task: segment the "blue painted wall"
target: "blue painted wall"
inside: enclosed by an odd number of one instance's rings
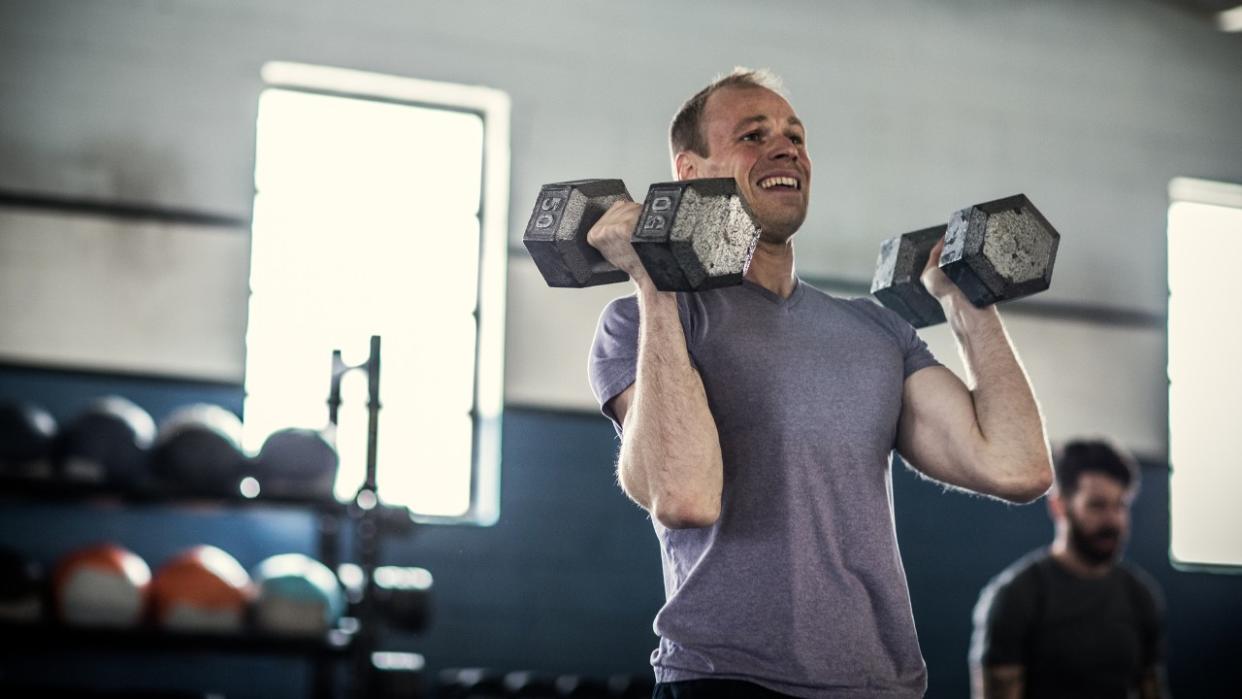
[[[465,665],[602,675],[644,671],[654,640],[650,622],[662,599],[658,549],[645,515],[619,494],[612,471],[617,439],[605,419],[586,415],[510,408],[505,417],[501,519],[494,527],[423,527],[407,541],[391,542],[382,553],[387,563],[428,567],[436,578],[436,622],[423,637],[390,636],[389,647],[423,652],[432,668]],[[898,530],[922,646],[930,671],[929,697],[960,697],[968,695],[966,659],[972,607],[985,580],[1023,553],[1049,541],[1052,532],[1043,504],[1015,507],[944,491],[900,468],[894,478]],[[120,540],[155,565],[181,547],[209,542],[230,551],[247,567],[278,551],[314,551],[314,523],[309,516],[291,511],[188,512],[165,508],[123,510],[0,501],[0,545],[16,547],[48,563],[75,546],[104,538]],[[1167,468],[1146,463],[1144,488],[1135,506],[1130,558],[1151,572],[1164,588],[1169,608],[1171,686],[1178,697],[1232,696],[1239,674],[1234,658],[1242,644],[1242,577],[1176,572],[1168,564]],[[165,654],[119,662],[116,656],[78,654],[54,659],[23,658],[20,663],[0,662],[0,672],[11,678],[69,677],[107,687],[134,680],[146,686],[206,686],[237,696],[295,697],[305,692],[309,669],[299,661],[246,658],[186,658]],[[237,411],[242,396],[237,388],[0,367],[0,398],[37,399],[63,420],[100,393],[121,392],[148,408],[158,418],[179,404],[211,399]]]

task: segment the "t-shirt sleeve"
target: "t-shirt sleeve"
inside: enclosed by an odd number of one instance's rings
[[[604,309],[598,323],[588,362],[588,377],[594,395],[601,408],[601,412],[612,421],[617,432],[621,435],[621,426],[608,403],[635,382],[637,374],[639,315],[637,297],[632,295],[613,300]],[[677,294],[677,306],[683,333],[687,340],[690,364],[697,370],[698,366],[694,356],[692,339],[696,325],[693,320],[694,315],[685,294]]]
[[[1014,664],[1024,664],[1026,640],[1036,612],[1035,590],[1028,576],[1021,575],[1012,577],[1003,574],[983,588],[973,614],[974,628],[970,652],[971,664],[986,666]]]
[[[630,296],[613,300],[604,308],[598,323],[588,361],[588,377],[594,395],[601,408],[601,412],[611,420],[620,434],[620,426],[608,403],[634,382],[636,377],[638,346],[639,312],[636,297]]]
[[[902,342],[904,361],[904,377],[908,378],[909,376],[922,369],[933,366],[942,366],[931,352],[926,343],[904,319],[899,319],[904,326],[902,334]]]
[[[854,301],[862,306],[896,341],[902,353],[904,365],[904,379],[920,370],[932,366],[941,366],[925,342],[908,322],[897,313],[867,298],[863,297]]]
[[[1136,568],[1128,567],[1133,576],[1131,579],[1138,608],[1137,610],[1143,635],[1142,640],[1143,668],[1150,668],[1165,663],[1166,652],[1165,602],[1158,583],[1146,572]]]

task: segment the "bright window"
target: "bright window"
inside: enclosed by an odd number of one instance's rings
[[[496,520],[501,382],[507,157],[507,98],[493,90],[293,64],[269,64],[263,71],[270,87],[261,94],[258,113],[250,304],[247,339],[245,424],[247,447],[256,451],[268,434],[285,426],[324,428],[332,349],[342,349],[346,363],[364,362],[371,334],[382,336],[381,409],[378,436],[378,490],[381,501],[408,506],[423,519],[489,523]],[[342,386],[343,402],[336,440],[341,459],[336,496],[349,500],[362,482],[366,455],[366,389],[364,372],[350,372]]]
[[[1242,510],[1236,501],[1242,490],[1242,453],[1236,443],[1238,424],[1237,396],[1242,395],[1242,376],[1237,369],[1242,350],[1242,314],[1238,307],[1238,260],[1242,260],[1242,186],[1178,178],[1170,187],[1172,201],[1168,214],[1169,356],[1171,557],[1177,565],[1192,567],[1242,566]]]

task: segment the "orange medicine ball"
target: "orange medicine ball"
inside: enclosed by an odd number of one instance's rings
[[[167,629],[197,632],[233,632],[241,630],[244,624],[247,607],[254,594],[249,575],[237,560],[221,549],[211,546],[196,546],[178,555],[159,568],[152,583],[152,602],[156,624]]]
[[[148,565],[136,554],[118,545],[105,543],[88,547],[69,554],[60,561],[53,576],[53,592],[57,611],[62,621],[72,624],[87,626],[132,627],[141,623],[146,606],[148,590],[151,574]]]

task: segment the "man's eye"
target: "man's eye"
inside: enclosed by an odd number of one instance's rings
[[[741,138],[741,140],[746,141],[756,141],[760,139],[761,135],[759,131],[755,131],[744,134]]]
[[[800,136],[792,136],[790,140],[797,145],[804,145],[804,139]]]

